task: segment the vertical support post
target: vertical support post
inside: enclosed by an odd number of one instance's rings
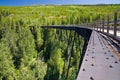
[[[92,23],[93,31],[94,29],[94,25]]]
[[[101,31],[101,22],[100,24],[100,33]]]
[[[95,31],[95,23],[93,23],[94,29]]]
[[[104,17],[102,20],[102,32],[104,32]]]
[[[88,21],[86,24],[87,28],[88,26]]]
[[[96,23],[97,29],[98,32],[98,23]]]
[[[94,24],[94,31],[96,28],[96,26],[94,22],[93,26]]]
[[[118,35],[117,34],[117,12],[115,12],[114,15],[114,36]]]
[[[100,23],[98,21],[98,29],[100,32]]]
[[[109,15],[107,18],[107,34],[109,34]]]

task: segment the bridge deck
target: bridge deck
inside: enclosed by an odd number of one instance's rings
[[[83,61],[83,62],[80,69],[77,79],[78,80],[120,80],[120,62],[114,55],[114,54],[110,48],[106,43],[104,39],[100,34],[95,31],[93,31],[90,39],[88,45]]]

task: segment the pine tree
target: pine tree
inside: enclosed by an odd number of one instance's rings
[[[0,79],[5,80],[12,80],[16,79],[16,75],[15,70],[12,59],[12,54],[11,56],[10,51],[7,44],[6,44],[4,40],[1,40],[0,43]]]

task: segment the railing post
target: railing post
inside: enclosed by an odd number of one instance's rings
[[[117,12],[115,12],[114,15],[114,36],[118,35],[117,34]]]
[[[88,28],[88,21],[86,25],[87,25]]]
[[[98,25],[99,30],[100,32],[100,22]]]
[[[96,24],[94,22],[94,30],[96,30]]]
[[[93,31],[95,28],[94,23],[93,25]]]
[[[100,24],[100,33],[101,31],[101,22]]]
[[[109,15],[107,18],[107,34],[109,34]]]
[[[98,32],[98,23],[96,23],[97,29]]]
[[[104,17],[102,20],[102,29],[103,27],[102,32],[104,32]]]

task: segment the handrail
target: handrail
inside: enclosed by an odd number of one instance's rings
[[[113,24],[114,22],[114,20],[109,20],[109,23],[109,24]],[[118,20],[117,18],[117,23],[120,23],[120,17]],[[108,22],[106,21],[105,20],[104,24],[107,24]],[[103,22],[97,22],[99,24]]]
[[[120,26],[120,10],[118,10],[113,13],[101,19],[94,22],[91,26],[98,31],[105,33],[105,31],[104,31],[106,28],[107,26],[107,33],[105,34],[111,34],[109,33],[110,31],[110,26],[114,27],[113,28],[113,30],[114,34],[113,34],[115,37],[118,36],[117,33],[118,29],[117,31],[118,25]],[[113,18],[111,21],[111,16]],[[119,17],[118,15],[119,13]],[[119,34],[119,36],[120,36],[120,35]]]

